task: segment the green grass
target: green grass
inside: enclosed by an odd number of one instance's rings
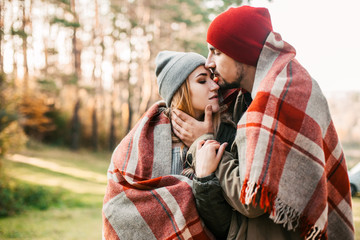
[[[352,205],[354,221],[355,231],[355,238],[356,240],[360,240],[360,196],[356,196],[352,198]]]
[[[75,152],[65,148],[48,146],[37,143],[36,144],[32,144],[31,148],[24,149],[20,153],[29,157],[36,157],[45,159],[55,163],[58,163],[64,166],[67,166],[95,172],[95,173],[104,174],[107,170],[111,155],[111,153],[105,152],[93,152],[89,150],[83,149]]]
[[[101,214],[102,202],[106,186],[106,172],[110,161],[111,153],[94,153],[83,150],[75,152],[65,149],[38,144],[34,144],[29,148],[17,153],[19,161],[14,161],[7,157],[3,158],[3,166],[6,172],[11,178],[31,184],[44,186],[48,189],[60,193],[61,199],[57,204],[44,211],[36,210],[28,210],[20,215],[4,218],[0,218],[0,239],[4,240],[25,239],[50,240],[56,240],[101,239],[102,218]],[[360,195],[353,197],[353,210],[355,229],[360,229]],[[353,166],[360,160],[360,156],[351,155],[348,159],[350,160],[348,165]],[[355,239],[360,240],[360,231],[356,231]],[[34,158],[26,162],[28,158],[24,157],[29,157]]]
[[[359,147],[359,143],[352,143],[350,144],[343,144],[344,151],[346,159],[346,161],[348,169],[350,169],[357,164],[360,160]],[[355,231],[355,238],[356,240],[360,240],[360,195],[358,194],[359,195],[353,197],[352,200],[352,204],[353,216]]]
[[[43,186],[51,191],[59,193],[61,200],[46,210],[28,210],[21,214],[9,217],[0,218],[0,238],[5,240],[12,239],[62,239],[101,239],[102,219],[101,211],[103,198],[106,186],[106,174],[111,155],[110,153],[95,153],[83,150],[76,152],[65,149],[38,144],[36,145],[17,153],[17,157],[7,156],[2,160],[3,167],[7,175],[12,179],[17,182],[29,184],[37,186]]]
[[[80,239],[95,240],[101,239],[101,229],[102,225],[101,214],[101,204],[100,206],[76,208],[53,208],[46,211],[29,211],[24,214],[18,216],[0,219],[0,239],[35,239],[39,240],[44,239],[62,240],[67,239],[72,239],[76,240]]]

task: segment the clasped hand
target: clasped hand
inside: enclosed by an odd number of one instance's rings
[[[207,105],[205,109],[205,114],[204,121],[199,121],[187,114],[180,110],[176,109],[172,111],[171,119],[173,130],[177,137],[179,137],[186,146],[190,147],[193,142],[198,138],[204,134],[209,133],[213,133],[212,113],[212,109],[211,105]]]
[[[205,177],[209,175],[215,171],[222,157],[224,152],[227,145],[227,143],[224,143],[220,145],[220,143],[215,140],[201,140],[203,141],[199,141],[197,145],[196,156],[195,172],[197,177],[202,178],[200,177]]]

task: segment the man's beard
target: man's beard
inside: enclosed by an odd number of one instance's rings
[[[236,73],[236,81],[229,83],[223,79],[222,80],[222,81],[218,83],[221,89],[229,89],[240,88],[240,84],[244,77],[244,71],[243,64],[237,62],[236,67],[237,72]]]
[[[240,87],[238,83],[238,82],[227,83],[227,82],[223,80],[221,83],[219,81],[219,85],[221,89],[229,89],[238,88]]]

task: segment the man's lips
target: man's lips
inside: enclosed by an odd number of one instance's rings
[[[213,99],[218,98],[218,95],[215,95],[211,97],[208,99]]]
[[[220,79],[220,74],[215,71],[213,73],[213,81],[215,81],[215,83],[218,83]]]

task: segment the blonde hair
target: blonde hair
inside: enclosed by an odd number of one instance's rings
[[[189,80],[188,77],[185,81],[176,92],[172,98],[170,108],[167,110],[171,111],[171,109],[178,109],[184,112],[193,117],[195,117],[195,111],[191,100],[191,96]],[[212,118],[214,135],[215,137],[217,133],[220,125],[220,111],[212,115]],[[169,112],[168,114],[166,115],[170,116]],[[198,120],[202,120],[204,119],[200,119]],[[172,139],[175,140],[177,139]]]

